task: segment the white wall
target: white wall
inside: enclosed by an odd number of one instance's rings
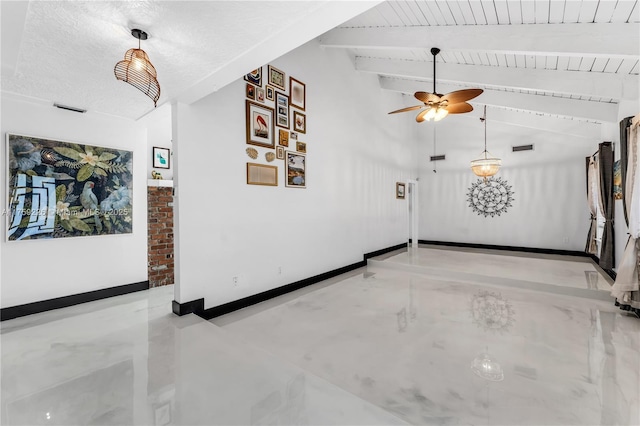
[[[437,153],[446,155],[447,159],[437,164],[438,172],[433,174],[433,164],[427,158],[433,154],[433,127],[433,123],[427,123],[422,128],[420,183],[420,239],[441,241],[583,251],[589,224],[589,214],[586,200],[585,157],[596,151],[599,134],[589,139],[530,129],[491,121],[491,109],[489,109],[487,127],[488,151],[503,160],[503,166],[497,176],[507,180],[514,193],[513,206],[502,216],[488,217],[474,213],[467,200],[468,189],[477,179],[469,167],[469,162],[479,156],[483,149],[484,138],[482,125],[477,118],[458,116],[448,117],[437,125]],[[535,151],[511,153],[511,145],[535,144]]]
[[[58,239],[6,242],[6,227],[2,226],[1,241],[1,307],[7,307],[110,287],[144,281],[147,279],[146,168],[146,129],[141,124],[128,120],[89,113],[80,114],[55,108],[48,103],[37,103],[2,94],[1,129],[4,147],[6,132],[134,151],[134,173],[133,234]],[[1,197],[7,201],[6,161],[2,161]]]
[[[154,170],[162,174],[163,179],[168,180],[173,179],[173,158],[170,159],[170,165],[169,169],[153,168],[153,147],[169,148],[171,151],[172,149],[171,105],[165,104],[156,109],[140,120],[140,123],[147,127],[147,150],[146,154],[147,162],[147,178],[151,179],[151,172]]]
[[[246,185],[246,163],[252,160],[246,155],[245,130],[245,82],[241,79],[193,105],[174,105],[174,163],[176,191],[176,300],[182,303],[203,297],[207,308],[277,287],[360,261],[365,253],[384,248],[406,241],[408,221],[406,201],[395,199],[395,183],[410,178],[415,172],[413,127],[400,125],[386,115],[388,105],[401,102],[399,95],[382,91],[375,76],[358,74],[344,51],[321,50],[315,40],[274,61],[273,65],[306,84],[306,110],[308,133],[299,135],[299,140],[307,143],[307,189],[285,188],[284,162],[278,159],[279,187]],[[268,149],[257,147],[262,163]],[[238,277],[238,286],[233,286],[232,277]],[[290,142],[289,150],[295,150],[295,143]]]

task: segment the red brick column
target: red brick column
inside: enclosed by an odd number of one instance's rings
[[[148,269],[149,283],[150,287],[156,287],[166,285],[174,284],[174,267],[173,220],[173,209],[172,205],[173,199],[171,187],[148,187]]]

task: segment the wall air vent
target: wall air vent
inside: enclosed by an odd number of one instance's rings
[[[514,146],[512,148],[512,152],[526,151],[530,151],[534,149],[533,143],[528,145]]]
[[[69,106],[68,106],[56,103],[54,103],[54,106],[58,108],[75,112],[80,113],[86,113],[87,111],[88,110]]]
[[[438,155],[436,156],[432,156],[430,157],[430,161],[438,161],[445,160],[445,155]]]

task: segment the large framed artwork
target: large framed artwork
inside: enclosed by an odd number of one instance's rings
[[[12,241],[132,233],[133,152],[129,151],[7,133],[8,191],[7,240]]]
[[[306,188],[306,155],[297,152],[286,151],[286,156],[285,160],[286,168],[286,179],[285,184],[287,187],[300,188]]]
[[[271,148],[275,148],[274,125],[274,109],[255,102],[246,101],[246,141],[249,144]]]

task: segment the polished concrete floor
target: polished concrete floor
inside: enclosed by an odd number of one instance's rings
[[[640,425],[640,320],[616,309],[607,297],[606,280],[591,263],[557,258],[537,258],[422,248],[370,261],[370,266],[294,293],[207,322],[193,315],[177,317],[170,313],[171,286],[3,322],[1,326],[1,424],[143,424],[166,425],[356,424],[629,425]]]

